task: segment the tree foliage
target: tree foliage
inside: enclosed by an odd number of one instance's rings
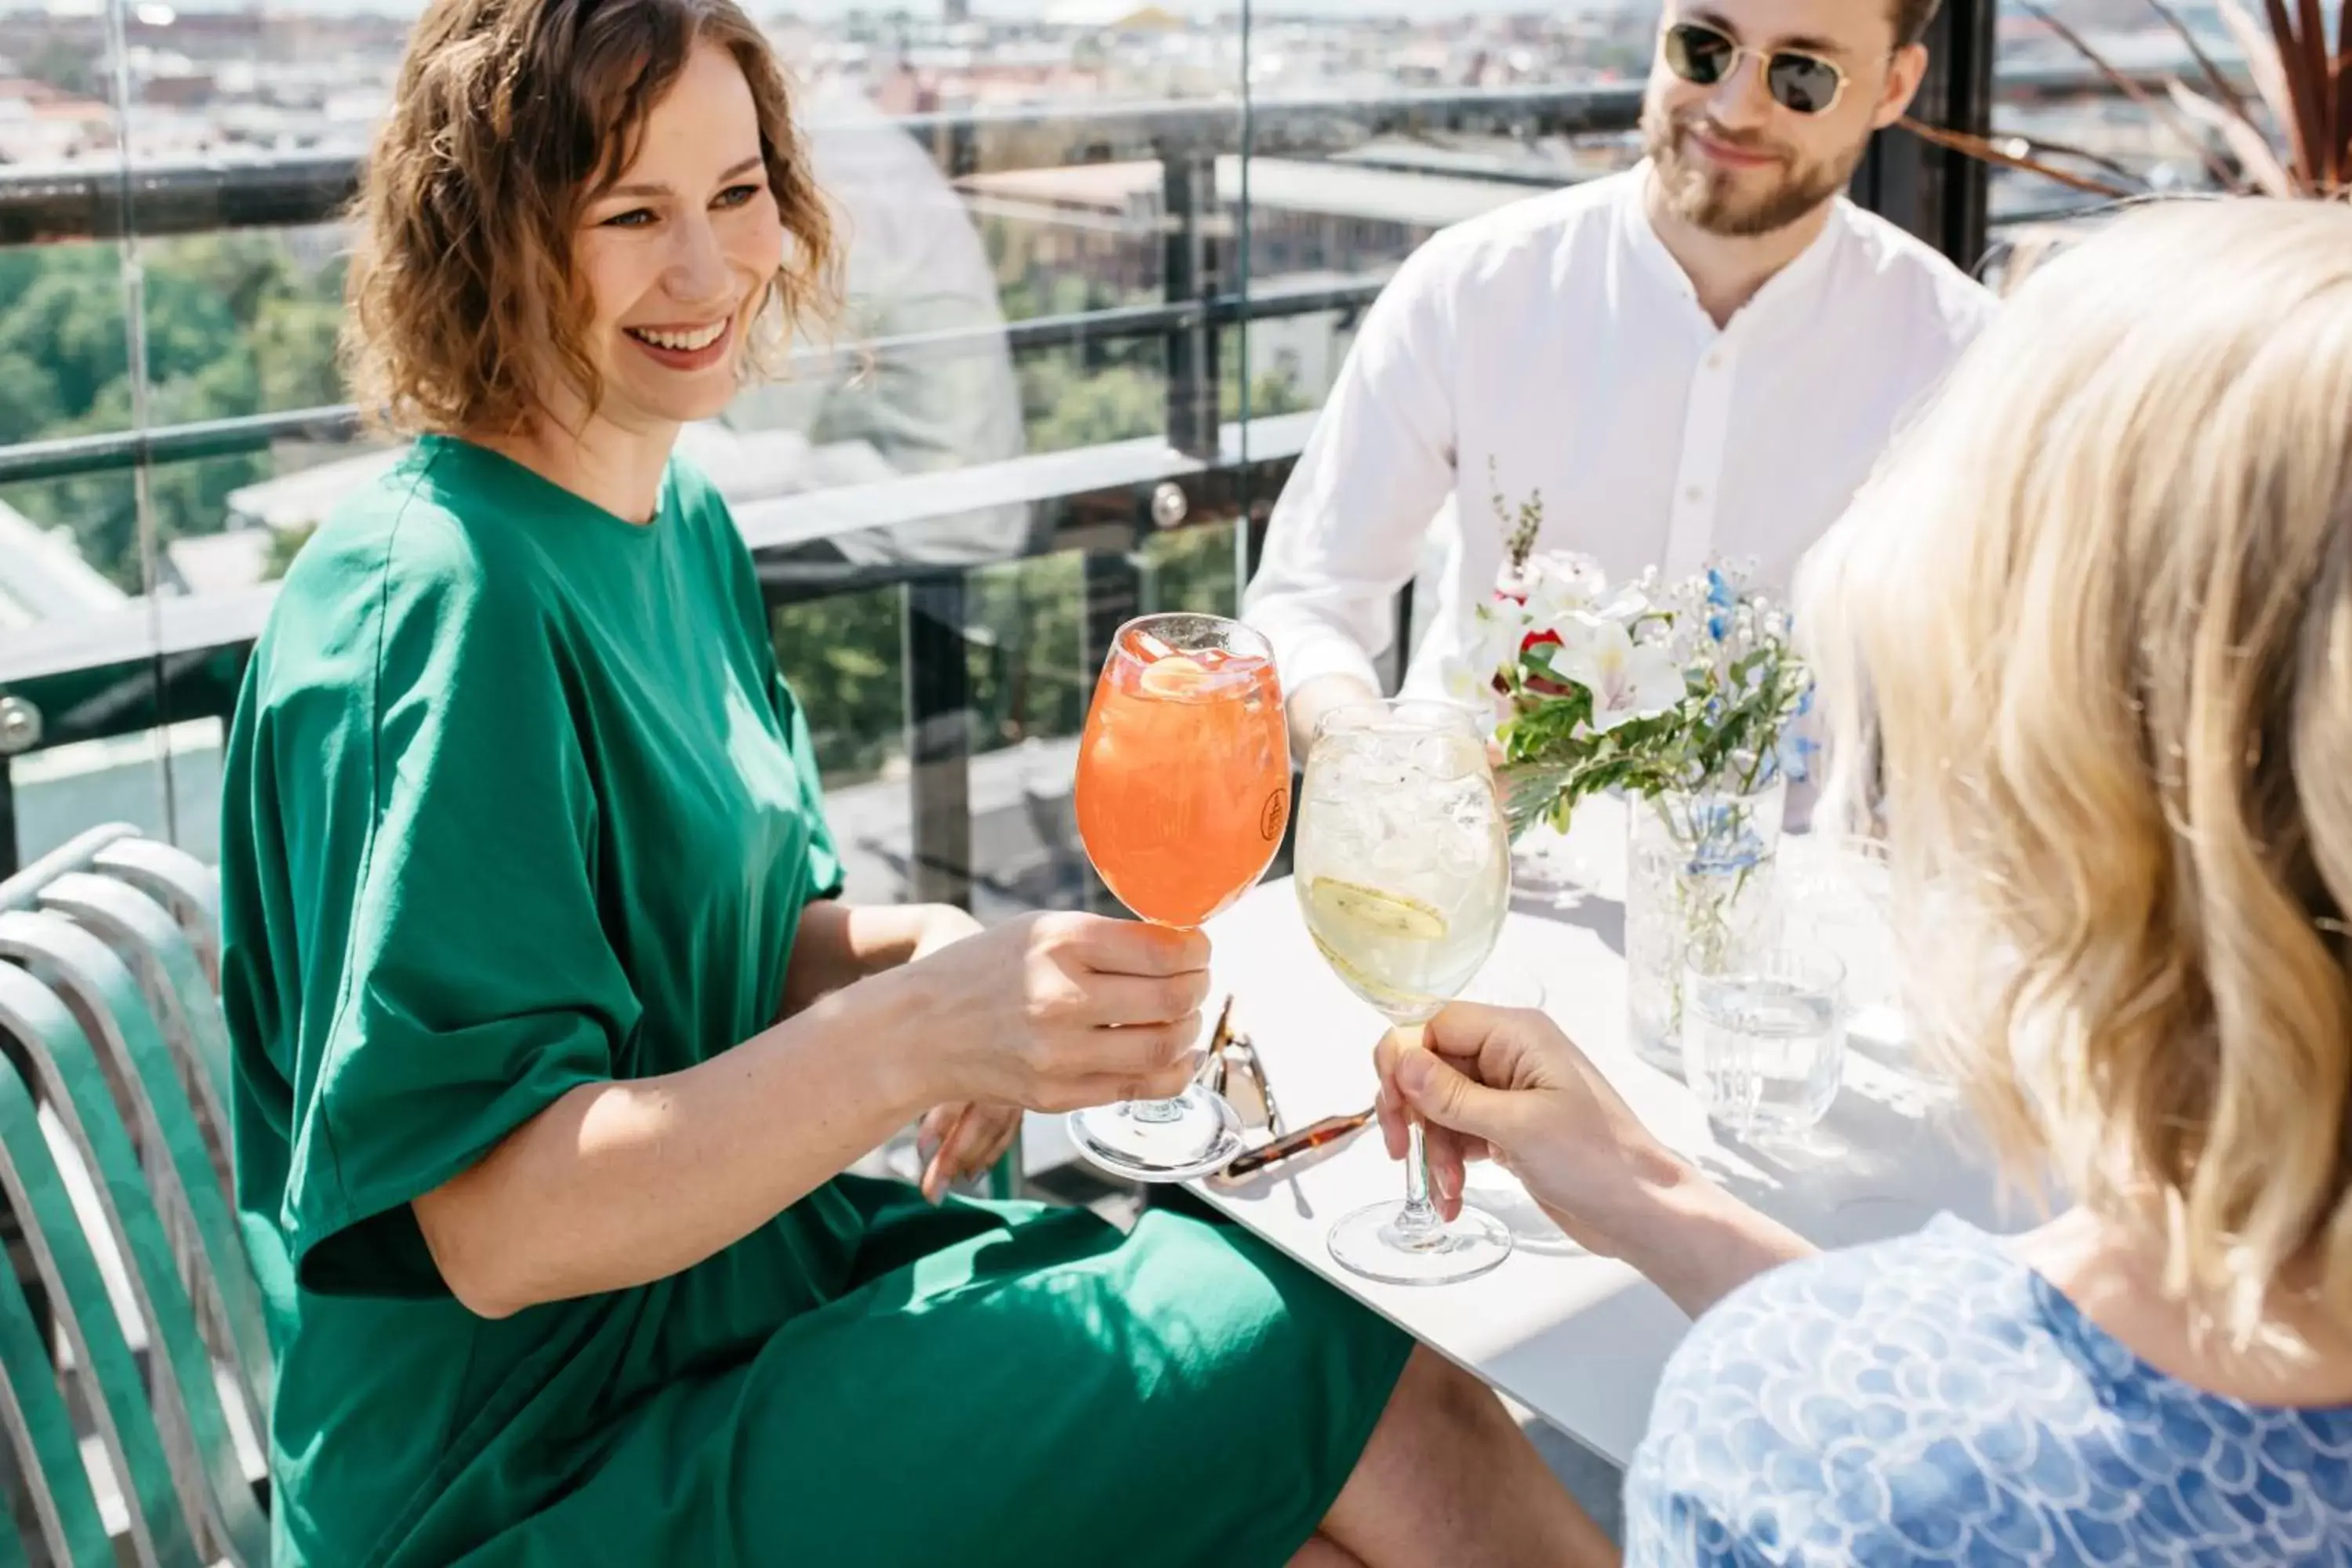
[[[281,238],[259,235],[221,235],[151,243],[142,248],[138,276],[144,342],[144,407],[132,377],[126,304],[130,292],[120,247],[107,243],[0,251],[0,342],[12,347],[0,356],[0,443],[110,433],[137,427],[229,417],[339,401],[332,346],[340,311],[340,267],[304,269]],[[18,487],[9,501],[37,521],[69,527],[86,560],[129,592],[145,587],[134,484],[127,472],[108,472]],[[147,476],[157,544],[224,526],[228,493],[273,471],[266,453],[154,466]]]

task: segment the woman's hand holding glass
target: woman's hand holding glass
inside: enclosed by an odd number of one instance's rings
[[[920,1119],[916,1138],[919,1185],[928,1200],[938,1205],[954,1184],[985,1172],[1015,1143],[1023,1125],[1024,1110],[1019,1105],[957,1100],[935,1106]],[[981,934],[985,929],[970,912],[950,904],[930,907],[908,962],[917,962],[958,942]]]
[[[1424,1130],[1433,1197],[1449,1220],[1460,1210],[1467,1163],[1490,1158],[1511,1173],[1576,1242],[1594,1252],[1615,1257],[1644,1190],[1679,1178],[1688,1167],[1649,1132],[1616,1091],[1557,1026],[1539,1012],[1495,1009],[1467,1003],[1448,1006],[1424,1026],[1418,1048],[1391,1033],[1377,1048],[1379,1120],[1391,1157],[1405,1158],[1410,1118],[1417,1115]]]
[[[1490,1157],[1514,1175],[1565,1234],[1591,1252],[1631,1263],[1693,1316],[1759,1272],[1813,1250],[1800,1236],[1731,1195],[1653,1135],[1606,1079],[1555,1024],[1539,1013],[1456,1003],[1430,1020],[1417,1047],[1391,1035],[1378,1049],[1380,1121],[1391,1156],[1405,1158],[1410,1121],[1423,1127],[1433,1199],[1447,1215],[1459,1211],[1467,1162]]]
[[[904,1069],[919,1075],[921,1102],[930,1106],[961,1102],[1060,1112],[1131,1096],[1180,1092],[1195,1069],[1208,984],[1208,942],[1198,933],[1085,914],[1029,915],[948,943],[865,984],[886,988],[906,1027],[888,1036],[910,1042]]]
[[[1118,629],[1101,671],[1080,743],[1073,796],[1077,826],[1090,861],[1108,889],[1143,921],[1193,931],[1235,902],[1263,875],[1277,848],[1289,810],[1289,770],[1282,693],[1269,648],[1257,632],[1224,617],[1174,612],[1140,617]],[[1080,1153],[1100,1167],[1137,1182],[1172,1182],[1209,1173],[1243,1149],[1239,1119],[1230,1103],[1205,1083],[1192,1083],[1173,1096],[1129,1100],[1078,1110],[1067,1128]]]

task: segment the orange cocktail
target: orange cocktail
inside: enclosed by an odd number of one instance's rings
[[[1170,615],[1136,621],[1120,630],[1102,672],[1081,742],[1076,784],[1076,819],[1088,856],[1107,886],[1134,913],[1157,924],[1195,927],[1227,907],[1262,876],[1278,847],[1288,811],[1289,758],[1280,689],[1270,654],[1256,636],[1234,622],[1207,616]]]
[[[1119,629],[1101,673],[1080,745],[1076,782],[1076,821],[1089,858],[1108,887],[1139,918],[1172,927],[1196,927],[1233,903],[1262,876],[1280,844],[1289,808],[1289,757],[1281,692],[1270,651],[1261,637],[1235,621],[1212,616],[1172,614],[1143,617]],[[1239,1119],[1226,1100],[1196,1079],[1181,1096],[1165,1100],[1132,1100],[1076,1111],[1067,1123],[1075,1142],[1090,1160],[1132,1180],[1179,1181],[1217,1170],[1242,1150]]]

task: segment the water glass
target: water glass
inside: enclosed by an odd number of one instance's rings
[[[1762,1133],[1795,1136],[1811,1129],[1825,1115],[1840,1087],[1846,1040],[1843,963],[1818,945],[1777,944],[1734,952],[1718,960],[1695,962],[1685,970],[1682,1044],[1685,1079],[1712,1119],[1743,1139]]]
[[[1822,942],[1845,964],[1847,975],[1843,994],[1850,1039],[1888,1052],[1906,1047],[1908,1036],[1898,983],[1899,963],[1893,926],[1889,871],[1885,845],[1866,838],[1813,834],[1785,846],[1779,872],[1786,932]]]

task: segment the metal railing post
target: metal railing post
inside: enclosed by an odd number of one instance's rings
[[[1988,167],[1977,159],[1931,145],[1897,126],[1877,133],[1851,186],[1855,200],[1918,237],[1964,268],[1974,268],[1983,255],[1987,240]],[[1977,135],[1989,133],[1993,87],[1996,0],[1946,0],[1927,33],[1928,69],[1910,111],[1921,122]]]
[[[918,578],[903,587],[902,678],[909,774],[911,841],[908,897],[913,900],[971,907],[972,877],[969,765],[971,748],[971,686],[964,636],[965,583],[961,572]]]
[[[1211,459],[1217,455],[1221,421],[1218,336],[1212,303],[1219,291],[1219,251],[1208,228],[1217,211],[1214,155],[1196,149],[1170,150],[1162,152],[1164,249],[1162,289],[1167,302],[1193,301],[1199,306],[1187,321],[1173,328],[1166,337],[1168,437],[1173,449]]]
[[[1083,608],[1079,655],[1081,679],[1090,703],[1093,686],[1109,654],[1118,628],[1142,612],[1142,579],[1132,547],[1116,552],[1088,552],[1083,559]],[[1096,912],[1118,916],[1125,909],[1103,882],[1081,851],[1087,909]]]
[[[0,754],[0,882],[15,875],[21,866],[20,842],[15,808],[14,791],[9,758]]]

